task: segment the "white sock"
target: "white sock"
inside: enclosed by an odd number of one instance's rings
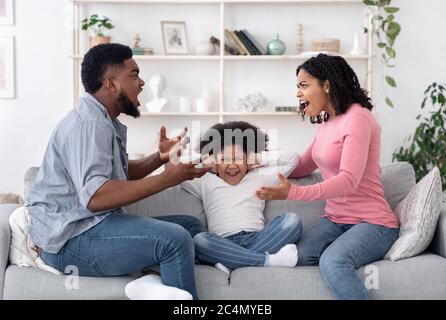
[[[216,268],[228,274],[229,277],[231,270],[232,269],[227,268],[227,267],[220,263],[216,263],[215,265],[215,269]]]
[[[295,267],[297,263],[298,259],[298,255],[297,248],[295,244],[288,244],[283,247],[276,253],[267,255],[266,266],[277,267]]]
[[[125,288],[125,293],[127,297],[131,300],[193,300],[192,295],[188,292],[184,290],[174,287],[165,285],[161,282],[161,278],[159,276],[151,274],[142,277],[128,283]]]

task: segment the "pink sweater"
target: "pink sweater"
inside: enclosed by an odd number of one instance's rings
[[[371,112],[357,104],[353,104],[347,112],[319,125],[317,131],[316,136],[312,143],[302,156],[298,167],[291,173],[290,177],[301,177],[309,174],[319,167],[323,179],[322,183],[306,186],[292,185],[287,198],[293,200],[315,200],[326,199],[326,211],[324,216],[336,223],[349,224],[356,224],[363,221],[393,228],[399,227],[399,222],[385,198],[381,179],[380,156],[380,127]]]

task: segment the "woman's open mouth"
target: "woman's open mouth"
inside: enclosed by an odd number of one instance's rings
[[[303,107],[303,111],[306,112],[308,109],[309,105],[309,101],[304,100],[300,100],[300,105],[302,109]]]

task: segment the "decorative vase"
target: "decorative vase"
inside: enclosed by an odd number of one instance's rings
[[[359,42],[360,42],[359,38],[359,34],[357,33],[355,33],[354,36],[353,48],[352,49],[350,52],[351,55],[359,55],[363,54],[363,51],[361,50]]]
[[[89,42],[90,48],[91,48],[99,44],[103,44],[110,43],[111,41],[111,37],[107,36],[90,36],[89,38]]]
[[[192,112],[192,99],[188,97],[180,97],[179,107],[179,111],[183,113],[187,113]]]
[[[302,53],[303,49],[303,45],[302,30],[302,24],[298,23],[300,24],[297,24],[296,41],[296,46],[297,52],[298,54]]]
[[[284,42],[279,39],[279,34],[276,34],[273,40],[270,41],[267,46],[267,54],[272,55],[282,55],[285,53],[286,47]]]

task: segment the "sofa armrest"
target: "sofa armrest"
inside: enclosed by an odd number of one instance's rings
[[[446,258],[446,203],[442,203],[441,205],[441,209],[434,237],[430,246],[431,251]]]
[[[5,275],[6,267],[8,266],[9,256],[9,251],[11,236],[10,232],[9,219],[10,214],[17,208],[21,206],[18,204],[0,204],[0,299],[3,299],[3,295]]]

